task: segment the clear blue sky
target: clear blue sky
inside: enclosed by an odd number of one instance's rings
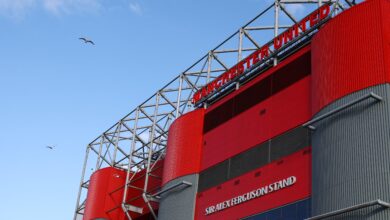
[[[0,219],[5,220],[34,219],[45,220],[70,220],[73,216],[86,143],[87,144],[169,81],[236,30],[268,5],[265,0],[245,0],[237,1],[215,0],[159,0],[0,0],[0,171]],[[95,41],[96,46],[82,44],[77,38],[87,36]],[[57,145],[56,149],[51,151],[45,148],[46,145]]]

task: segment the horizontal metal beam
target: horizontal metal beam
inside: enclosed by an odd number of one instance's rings
[[[256,30],[273,30],[276,28],[273,26],[261,26],[257,27],[247,27],[243,29],[245,30],[249,30],[247,31]],[[282,29],[290,28],[292,26],[290,25],[279,25],[280,26],[277,28]]]
[[[289,4],[294,4],[305,3],[309,3],[318,4],[318,0],[280,0],[280,3]],[[322,0],[322,3],[336,2],[336,0]]]
[[[194,72],[186,72],[186,75],[197,75],[205,73],[208,73],[208,71],[204,70],[200,71]],[[215,72],[221,72],[226,70],[224,69],[213,69],[215,70],[210,70],[210,73]],[[221,51],[220,53],[222,53]]]
[[[382,97],[372,92],[369,93],[355,100],[345,104],[331,111],[313,119],[307,122],[302,125],[304,127],[306,127],[312,130],[313,130],[317,129],[312,125],[337,113],[348,108],[365,100],[371,98],[379,102],[380,101],[384,100],[383,99]]]
[[[213,51],[214,54],[227,53],[234,53],[239,52],[239,49],[226,49],[222,50],[223,49],[219,50]],[[257,48],[242,48],[241,51],[252,51],[257,50]]]
[[[192,186],[192,183],[186,181],[182,181],[182,182],[177,183],[158,192],[152,195],[152,197],[158,198],[159,199],[162,194],[165,193],[166,193],[175,189],[181,186],[189,187]]]
[[[134,206],[132,206],[134,205],[124,204],[124,206],[127,212],[128,211],[134,212],[139,214],[143,214],[143,208]]]
[[[381,206],[385,208],[390,208],[390,203],[382,201],[383,200],[378,199],[373,201],[372,201],[356,205],[341,209],[323,214],[312,217],[305,219],[306,220],[318,220],[327,218],[338,215],[353,211],[365,208],[372,206],[377,205]]]

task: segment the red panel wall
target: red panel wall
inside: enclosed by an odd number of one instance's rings
[[[214,187],[203,192],[197,195],[196,216],[196,220],[208,220],[221,219],[228,220],[241,218],[265,211],[299,200],[309,197],[311,192],[311,161],[310,146],[291,155],[245,174],[237,178],[228,181],[222,184],[218,187]],[[290,177],[294,175],[297,179],[295,184],[289,187],[271,193],[266,195],[240,204],[209,215],[205,215],[205,209],[208,207],[251,191],[268,184]],[[234,184],[239,179],[239,184]],[[260,175],[255,175],[260,171]]]
[[[326,24],[314,37],[312,43],[312,112],[314,114],[333,101],[353,92],[372,86],[388,82],[390,82],[390,32],[389,34],[390,27],[389,0],[371,0],[360,4],[341,14]]]
[[[125,183],[126,173],[127,172],[110,167],[107,168],[104,168],[97,171],[91,176],[89,185],[87,198],[85,212],[83,219],[86,220],[91,220],[97,218],[106,218],[114,220],[124,220],[125,216],[120,205],[121,205],[123,197],[123,187]],[[120,189],[116,191],[116,189]]]
[[[310,108],[310,95],[311,77],[307,76],[289,87],[273,95],[269,98],[261,102],[210,131],[204,134],[204,142],[201,167],[202,170],[207,168],[265,141],[301,124],[310,119],[311,115]],[[288,64],[298,58],[310,52],[309,46],[291,56],[276,67],[261,75],[256,79],[252,81],[239,90],[229,95],[206,110],[206,114],[227,101],[233,98],[250,87],[255,83],[275,73],[282,67]],[[311,65],[309,63],[304,65]]]
[[[271,108],[267,113],[270,120],[269,123],[269,138],[267,139],[274,137],[283,133],[301,124],[310,119],[310,98],[309,100],[311,78],[312,77],[308,76],[288,88],[270,98]]]
[[[381,10],[382,9],[381,13],[382,15],[382,19],[383,33],[382,31],[383,37],[383,47],[385,63],[385,70],[388,76],[389,74],[390,76],[390,17],[389,13],[390,9],[390,2],[389,0],[386,2],[382,2],[380,6]]]
[[[164,166],[163,185],[170,181],[179,177],[200,172],[199,171],[203,134],[204,109],[199,109],[188,113],[175,120],[175,122],[170,127],[165,162]]]

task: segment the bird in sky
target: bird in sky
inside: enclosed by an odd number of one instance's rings
[[[83,41],[84,41],[85,44],[91,43],[89,44],[95,45],[95,43],[91,40],[84,37],[80,37],[79,39]]]
[[[47,146],[45,147],[51,150],[54,150],[55,146],[54,145],[50,146],[48,146],[50,145]]]

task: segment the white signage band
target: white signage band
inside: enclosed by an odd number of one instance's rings
[[[294,175],[289,177],[281,180],[270,184],[251,191],[235,197],[224,201],[219,203],[215,205],[210,206],[205,209],[205,215],[209,215],[222,210],[226,209],[251,200],[268,194],[274,192],[278,191],[282,189],[293,185],[296,183],[297,179]]]

